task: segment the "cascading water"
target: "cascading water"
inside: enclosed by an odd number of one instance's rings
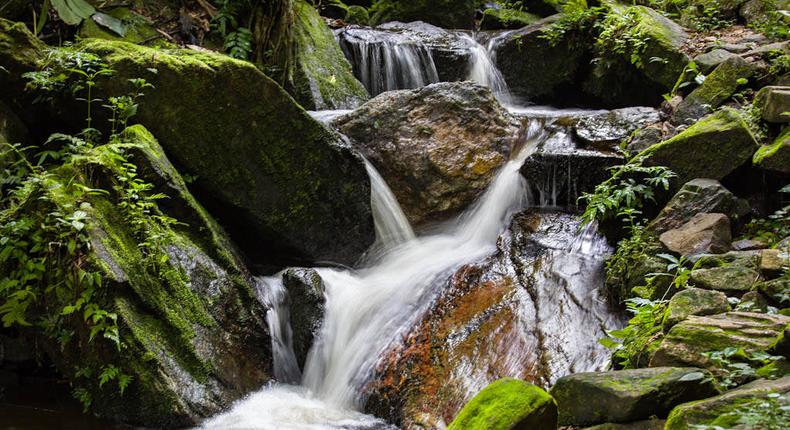
[[[465,33],[460,33],[460,36],[467,41],[470,47],[470,69],[467,78],[491,89],[497,99],[504,105],[511,105],[513,102],[511,94],[506,82],[493,60],[491,46],[491,41],[487,48],[482,46],[475,38]]]

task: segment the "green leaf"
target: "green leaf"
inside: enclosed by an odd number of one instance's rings
[[[94,22],[110,30],[116,34],[121,37],[125,37],[127,29],[121,20],[110,15],[101,12],[97,12],[91,16]]]
[[[79,25],[84,19],[88,18],[96,12],[93,6],[92,6],[84,0],[51,0],[52,4],[61,20],[70,25]]]

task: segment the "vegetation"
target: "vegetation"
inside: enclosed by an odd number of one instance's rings
[[[622,329],[609,331],[609,337],[600,340],[601,344],[613,350],[613,363],[619,368],[631,368],[646,367],[651,355],[655,350],[663,334],[662,325],[668,302],[664,300],[653,301],[641,298],[632,298],[625,301],[628,310],[633,316],[629,321],[627,326]]]

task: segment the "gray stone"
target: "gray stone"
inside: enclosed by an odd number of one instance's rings
[[[283,285],[288,293],[288,304],[293,337],[293,346],[295,355],[300,366],[304,366],[308,353],[314,342],[315,338],[318,334],[324,317],[325,297],[325,287],[323,281],[318,272],[310,268],[290,268],[283,272],[282,277]],[[296,383],[300,381],[289,381]]]
[[[695,315],[703,316],[716,314],[730,311],[731,307],[724,293],[696,288],[689,288],[675,294],[670,300],[668,305],[668,309],[663,322],[664,331],[668,331],[671,327],[690,316]]]
[[[719,48],[696,56],[693,60],[697,65],[699,69],[704,75],[709,73],[720,64],[729,59],[734,57],[738,57],[738,55],[728,50]],[[749,49],[745,47],[744,52]]]
[[[742,239],[732,243],[732,248],[736,251],[741,251],[758,250],[769,247],[768,243],[759,239]]]
[[[732,220],[737,220],[750,212],[749,204],[744,200],[737,198],[718,181],[711,179],[695,179],[684,184],[666,205],[655,219],[648,225],[648,229],[652,232],[659,234],[678,227],[687,222],[695,215],[699,213],[724,213]]]
[[[613,110],[608,112],[584,117],[580,119],[574,128],[575,135],[586,144],[601,149],[611,149],[638,129],[660,121],[659,113],[656,109],[648,107],[634,107]]]
[[[762,118],[767,122],[780,123],[785,123],[790,122],[790,116],[782,114],[790,111],[790,87],[769,86],[761,89],[755,97],[755,104],[760,110]]]
[[[730,222],[726,215],[718,213],[701,213],[692,217],[689,221],[677,228],[669,230],[661,234],[659,238],[662,244],[669,250],[685,256],[702,253],[722,253],[728,251],[731,247],[731,239]]]

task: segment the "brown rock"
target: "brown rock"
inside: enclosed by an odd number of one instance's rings
[[[761,251],[760,258],[760,270],[767,278],[775,277],[784,271],[785,267],[790,266],[790,254],[787,250],[773,249],[765,249]]]
[[[689,255],[703,253],[724,253],[731,248],[730,220],[726,215],[718,213],[702,213],[694,216],[688,222],[677,228],[667,231],[660,236],[661,243],[671,251],[684,255]]]

